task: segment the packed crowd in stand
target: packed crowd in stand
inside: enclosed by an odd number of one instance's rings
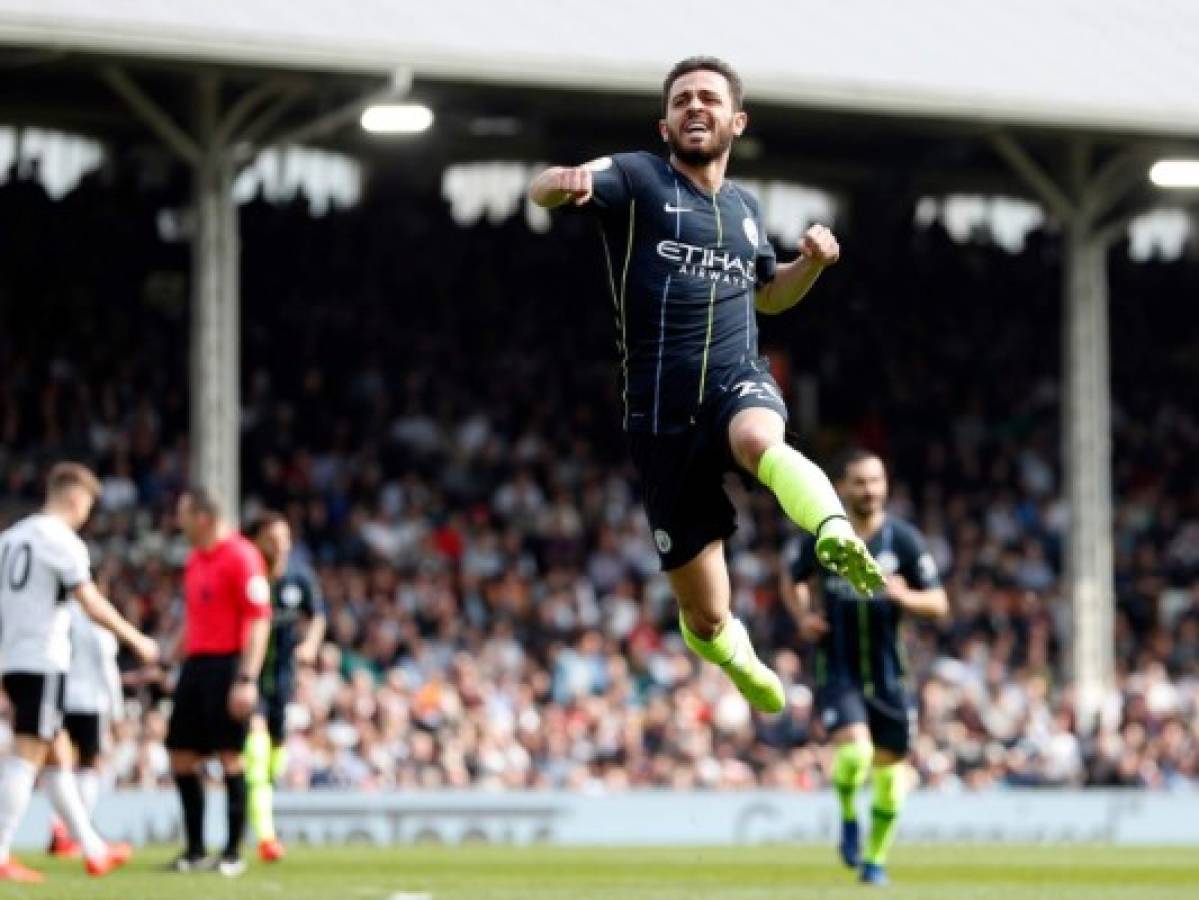
[[[781,717],[754,716],[724,678],[683,648],[620,435],[610,307],[595,229],[583,213],[564,213],[547,236],[531,234],[520,220],[460,228],[436,196],[376,194],[354,209],[313,217],[302,204],[244,206],[243,517],[267,506],[285,511],[329,604],[329,636],[316,668],[302,671],[290,718],[289,788],[563,787],[602,792],[640,786],[817,789],[829,780],[810,684],[810,654],[779,600],[798,537],[766,496],[736,487],[741,525],[729,548],[735,606],[790,688],[790,705]],[[923,528],[946,581],[954,613],[945,624],[911,626],[907,656],[918,703],[914,764],[930,790],[1082,784],[1176,788],[1199,786],[1199,351],[1186,300],[1199,294],[1199,258],[1133,264],[1119,247],[1112,252],[1117,680],[1094,735],[1076,733],[1068,669],[1069,605],[1061,590],[1063,510],[1059,449],[1059,254],[1053,234],[1035,232],[1017,255],[985,241],[955,245],[941,228],[914,229],[911,216],[857,216],[858,229],[841,233],[845,257],[798,310],[764,326],[763,343],[792,402],[801,446],[821,462],[849,441],[879,450],[892,466],[892,510]],[[113,177],[95,175],[58,202],[14,173],[0,190],[0,524],[36,504],[47,462],[66,457],[96,465],[106,490],[86,533],[99,583],[132,619],[164,638],[180,625],[179,571],[187,549],[173,521],[172,504],[187,467],[187,247],[161,237],[159,209],[170,199]],[[120,784],[165,784],[165,679],[126,663],[127,717],[116,723],[108,767]]]

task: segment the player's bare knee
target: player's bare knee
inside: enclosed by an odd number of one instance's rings
[[[833,744],[838,747],[848,744],[859,744],[868,745],[872,744],[872,738],[868,727],[863,723],[856,722],[845,726],[833,733],[830,737]]]
[[[749,408],[741,411],[734,416],[729,427],[729,435],[730,447],[737,462],[751,473],[756,474],[761,457],[768,449],[784,441],[784,425],[781,417],[771,410],[763,408]]]
[[[727,604],[716,603],[714,598],[678,590],[676,585],[676,593],[682,617],[693,634],[705,640],[709,640],[716,636],[728,617]]]
[[[684,621],[692,633],[703,640],[711,640],[717,635],[729,617],[727,609],[721,609],[717,603],[685,603],[680,597],[680,607]]]
[[[217,755],[225,775],[236,775],[243,773],[244,761],[241,751],[223,751]]]
[[[15,736],[12,747],[12,754],[39,767],[47,763],[50,755],[51,744],[41,739],[19,734]]]
[[[887,767],[904,761],[904,756],[893,751],[880,748],[876,748],[873,760],[875,766],[882,767]]]
[[[196,774],[200,763],[200,757],[195,753],[188,751],[172,750],[169,755],[170,767],[173,774],[178,775],[187,775]]]
[[[695,606],[691,607],[683,607],[683,616],[689,629],[698,637],[704,640],[711,640],[717,635],[728,618],[727,614],[723,614],[711,609]]]

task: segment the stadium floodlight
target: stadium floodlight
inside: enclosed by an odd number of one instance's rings
[[[375,134],[412,134],[424,132],[433,124],[434,114],[430,108],[421,104],[406,103],[404,104],[385,104],[373,105],[364,110],[360,122],[365,131]]]
[[[1150,170],[1150,179],[1155,186],[1166,188],[1187,188],[1194,189],[1199,188],[1199,159],[1163,159],[1155,163]]]

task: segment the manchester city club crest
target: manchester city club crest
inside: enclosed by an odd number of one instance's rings
[[[669,552],[672,546],[672,541],[668,533],[660,528],[654,531],[654,537],[656,545],[659,551],[664,554]]]

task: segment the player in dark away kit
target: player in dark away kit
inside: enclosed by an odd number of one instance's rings
[[[799,301],[840,251],[829,229],[814,225],[803,238],[799,260],[779,265],[766,235],[757,199],[725,177],[731,144],[747,128],[740,78],[725,62],[700,56],[677,63],[665,79],[660,135],[670,152],[667,158],[644,152],[615,154],[575,168],[553,167],[538,175],[529,186],[530,200],[548,209],[570,202],[593,210],[601,228],[617,322],[625,428],[658,552],[680,605],[680,627],[687,645],[701,657],[720,666],[752,705],[763,712],[781,711],[786,697],[779,677],[758,659],[742,623],[730,613],[730,585],[723,544],[735,529],[734,511],[722,485],[726,471],[754,477],[771,490],[790,519],[814,537],[820,563],[845,577],[867,595],[882,584],[878,567],[852,528],[826,474],[783,441],[787,411],[780,392],[758,354],[755,312],[780,313]]]
[[[288,521],[280,513],[268,512],[261,516],[254,530],[254,539],[266,563],[271,584],[272,627],[260,678],[261,714],[253,717],[244,753],[248,791],[248,809],[250,822],[258,838],[260,858],[268,862],[279,861],[285,854],[285,848],[276,835],[273,813],[273,785],[286,769],[286,709],[294,690],[296,664],[313,666],[325,632],[324,603],[315,579],[291,559],[292,536]]]
[[[857,448],[844,454],[833,471],[852,524],[878,562],[885,576],[885,585],[868,599],[862,599],[842,577],[819,570],[812,540],[805,540],[793,568],[794,592],[788,603],[805,639],[818,642],[816,667],[817,699],[825,727],[836,749],[833,778],[842,813],[840,852],[845,864],[855,868],[861,863],[864,883],[886,884],[886,855],[895,835],[898,818],[912,775],[905,763],[910,744],[909,703],[905,683],[900,629],[905,614],[941,619],[949,610],[936,565],[921,534],[911,525],[886,513],[887,483],[885,467],[877,455]],[[866,853],[862,860],[855,800],[873,765],[874,787],[871,830]],[[812,582],[818,582],[822,611],[817,612],[813,603]]]

